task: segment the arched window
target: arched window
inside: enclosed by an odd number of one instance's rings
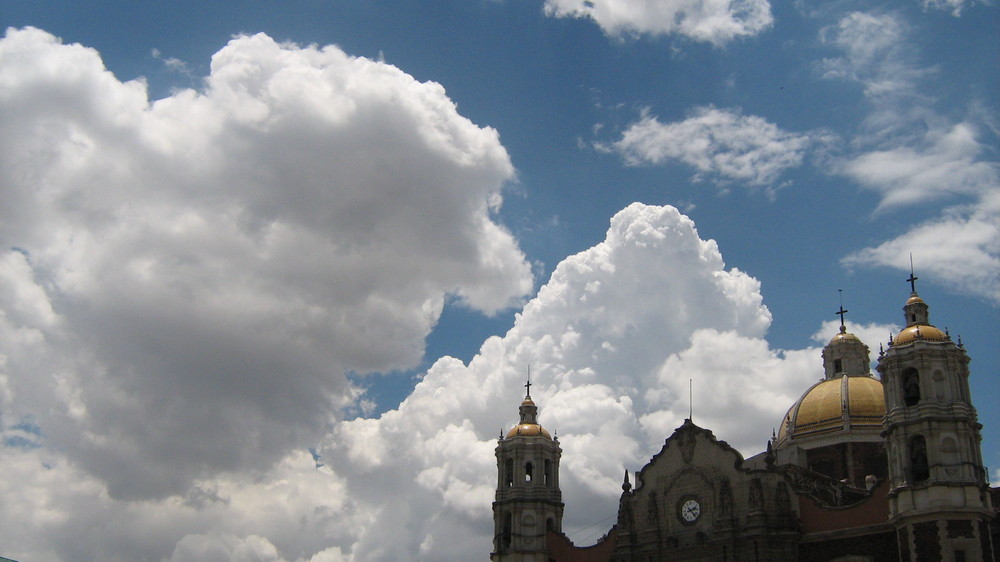
[[[529,461],[525,465],[525,482],[531,482],[533,477],[533,463]]]
[[[902,377],[903,392],[904,402],[906,406],[914,406],[920,401],[921,397],[919,374],[917,370],[913,368],[909,368],[904,371]]]
[[[544,462],[543,483],[545,486],[549,487],[553,486],[552,471],[552,462],[547,458]]]
[[[509,487],[513,485],[514,477],[514,468],[513,459],[507,458],[505,464],[505,484]]]
[[[909,458],[910,464],[909,468],[910,480],[911,483],[926,481],[929,477],[929,469],[925,437],[921,435],[916,435],[911,438],[909,442]]]

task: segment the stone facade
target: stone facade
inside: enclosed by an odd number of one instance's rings
[[[738,452],[706,430],[686,420],[665,443],[662,449],[636,476],[636,489],[625,489],[620,501],[617,542],[611,561],[710,560],[796,560],[798,507],[789,480],[780,471],[748,468]]]

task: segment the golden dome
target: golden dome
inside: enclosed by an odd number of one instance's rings
[[[550,433],[539,424],[535,423],[522,423],[513,427],[505,437],[508,438],[519,436],[535,437],[539,436],[551,439]]]
[[[893,346],[905,345],[918,340],[925,341],[935,341],[944,342],[950,339],[947,335],[935,327],[928,325],[914,325],[903,329],[893,341]],[[916,298],[920,297],[911,297],[911,299]]]
[[[881,430],[882,422],[885,412],[883,385],[879,380],[866,376],[845,376],[819,382],[808,390],[790,409],[784,419],[780,429],[778,443],[782,446],[787,440],[804,438],[849,429],[858,429]]]
[[[920,297],[915,294],[911,294],[911,295],[907,301],[904,306],[917,303],[925,303],[925,301]]]
[[[845,331],[841,331],[830,340],[829,344],[831,345],[845,343],[856,343],[854,342],[861,343],[859,339],[853,334]]]

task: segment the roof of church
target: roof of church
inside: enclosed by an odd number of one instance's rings
[[[862,429],[881,430],[885,409],[882,381],[869,376],[845,376],[839,378],[824,380],[814,385],[789,409],[780,428],[777,443],[779,447],[786,445],[790,441],[834,432],[845,429],[857,430]]]
[[[928,307],[925,301],[917,294],[915,285],[913,285],[911,293],[904,306],[907,316],[907,325],[888,343],[893,347],[911,344],[917,341],[930,342],[951,342],[949,335],[930,324],[927,313]],[[917,279],[911,275],[911,283]]]
[[[951,340],[945,333],[931,325],[926,324],[922,325],[914,325],[903,329],[894,339],[892,343],[895,346],[905,345],[918,341],[931,341],[942,342]]]
[[[530,437],[535,437],[539,436],[551,439],[551,434],[539,424],[535,423],[521,423],[516,425],[507,433],[506,438],[517,437],[515,436]]]
[[[861,343],[859,339],[854,334],[847,332],[845,327],[841,325],[841,331],[830,340],[829,344],[832,345],[848,343]]]

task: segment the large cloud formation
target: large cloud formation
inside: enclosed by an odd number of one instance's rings
[[[142,81],[119,82],[92,49],[62,43],[39,29],[10,30],[0,45],[0,180],[5,204],[0,209],[1,336],[5,425],[13,425],[29,415],[51,443],[106,483],[113,497],[155,497],[184,491],[195,477],[270,465],[291,447],[319,439],[353,395],[344,374],[415,367],[448,294],[486,314],[514,304],[533,288],[530,267],[512,236],[491,218],[514,171],[496,132],[462,118],[439,84],[418,82],[395,67],[325,48],[280,44],[263,35],[237,37],[214,56],[204,91],[184,90],[151,104]]]
[[[443,549],[489,545],[490,501],[495,485],[494,437],[499,428],[513,425],[529,367],[534,385],[531,393],[541,408],[541,422],[559,434],[564,450],[562,489],[575,505],[605,505],[604,518],[612,517],[623,463],[635,467],[683,417],[678,408],[687,394],[665,394],[663,384],[675,374],[661,371],[666,360],[691,348],[696,331],[717,338],[696,352],[714,353],[752,341],[752,354],[771,355],[760,339],[770,322],[770,314],[762,304],[757,281],[737,270],[726,270],[715,242],[700,239],[691,221],[673,208],[634,204],[614,216],[605,242],[561,262],[506,335],[489,339],[468,366],[447,357],[438,361],[399,408],[378,418],[340,423],[325,455],[337,473],[365,472],[368,494],[392,494],[396,500],[393,516],[421,526],[410,540],[430,540]],[[360,540],[357,555],[364,559],[396,559],[421,547],[400,537],[390,540],[387,530],[372,526]],[[731,420],[717,427],[749,449],[762,448],[767,432],[748,433]],[[765,420],[764,427],[782,415],[771,401],[745,407],[746,419]],[[720,373],[719,378],[698,381],[704,392],[732,381],[733,373]],[[435,517],[450,524],[423,520],[427,502],[433,501]],[[569,526],[600,511],[592,509],[568,518]],[[770,385],[769,379],[747,380],[745,389]],[[414,486],[401,490],[391,483],[414,481]],[[654,400],[646,395],[654,388],[659,392]],[[462,558],[456,550],[443,558]],[[672,360],[686,365],[687,358],[677,357]]]
[[[529,268],[512,237],[491,218],[513,169],[495,133],[462,119],[439,85],[417,82],[394,67],[323,48],[279,44],[262,35],[236,38],[216,55],[203,91],[184,90],[150,104],[142,82],[121,82],[105,70],[96,52],[30,29],[9,31],[0,44],[0,178],[5,204],[0,210],[0,461],[0,540],[6,556],[27,560],[400,560],[481,559],[490,547],[495,435],[514,421],[529,366],[542,423],[560,435],[567,530],[582,544],[612,525],[622,468],[638,469],[689,412],[688,385],[694,387],[694,419],[748,454],[759,452],[788,405],[821,373],[818,350],[773,351],[763,338],[771,320],[755,278],[725,265],[719,248],[674,208],[633,204],[613,217],[605,241],[560,263],[505,336],[489,338],[468,365],[447,356],[434,361],[405,402],[376,418],[343,420],[340,412],[358,396],[343,374],[413,367],[448,294],[487,314],[517,302],[532,288]]]

